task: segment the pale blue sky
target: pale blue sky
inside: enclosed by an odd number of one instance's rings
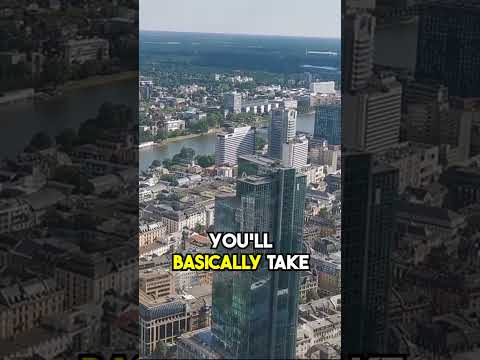
[[[190,32],[237,33],[295,36],[311,36],[329,38],[340,38],[341,28],[341,0],[140,0],[140,30],[152,30]]]

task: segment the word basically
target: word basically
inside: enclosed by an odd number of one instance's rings
[[[262,259],[266,261],[266,266],[270,271],[281,270],[309,270],[309,254],[281,254],[273,253],[257,254],[238,252],[240,253],[206,254],[172,254],[172,271],[187,271],[185,270],[197,271],[212,270],[217,271],[227,270],[232,271],[256,271],[261,265]],[[273,243],[270,241],[268,233],[249,232],[241,233],[220,233],[209,233],[208,235],[211,241],[211,249],[218,249],[220,245],[225,249],[237,249],[242,250],[250,247],[254,249],[274,249]]]
[[[226,255],[212,254],[214,255],[206,254],[188,254],[184,256],[180,254],[173,254],[173,270],[256,270],[260,262],[262,256],[258,254],[257,255],[251,254],[240,254]]]

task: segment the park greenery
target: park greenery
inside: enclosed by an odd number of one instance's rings
[[[215,163],[215,159],[214,155],[199,155],[195,156],[195,152],[192,148],[186,147],[182,147],[181,151],[173,156],[171,159],[166,159],[161,162],[157,160],[152,161],[150,168],[162,166],[168,169],[172,168],[176,165],[185,165],[194,162],[203,168],[211,166]],[[168,175],[162,177],[162,180],[170,181]]]
[[[55,146],[60,150],[70,155],[77,146],[88,144],[94,144],[103,139],[107,140],[111,137],[112,130],[119,128],[129,128],[133,122],[133,113],[129,107],[125,105],[116,105],[107,102],[101,105],[96,117],[85,121],[81,124],[78,131],[68,128],[61,131],[53,140],[51,136],[44,132],[35,133],[24,150],[27,153],[32,153],[49,149]],[[87,177],[80,172],[80,168],[69,165],[62,165],[54,168],[50,174],[50,179],[56,181],[72,185],[74,193],[89,194],[94,191],[94,187]]]

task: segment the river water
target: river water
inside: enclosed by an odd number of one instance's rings
[[[77,89],[66,94],[47,101],[17,103],[0,107],[0,158],[12,158],[22,151],[35,133],[42,131],[53,137],[66,128],[78,129],[79,125],[84,121],[95,116],[101,104],[108,101],[113,103],[126,104],[135,109],[138,105],[138,95],[137,84],[135,80],[125,80],[93,87]],[[200,137],[174,142],[162,147],[153,147],[141,149],[140,154],[139,166],[140,170],[146,169],[156,159],[161,161],[174,155],[180,151],[183,146],[194,148],[196,155],[213,154],[215,150],[215,134],[210,134]],[[314,114],[304,114],[298,116],[297,125],[297,131],[313,133]],[[267,137],[266,129],[258,129],[261,135]]]
[[[143,148],[140,150],[139,163],[139,167],[140,171],[145,170],[149,167],[154,160],[158,160],[162,161],[172,157],[180,151],[182,147],[191,147],[197,155],[201,155],[214,154],[215,150],[216,134],[209,134],[198,137],[174,142],[161,147],[153,147]],[[314,116],[313,112],[308,114],[299,114],[297,118],[297,131],[306,132],[313,134],[314,122]],[[265,138],[267,137],[267,133],[266,129],[259,129],[258,131],[261,136]]]
[[[42,131],[54,136],[66,128],[77,129],[83,121],[96,116],[98,110],[102,103],[109,102],[128,105],[133,109],[138,108],[138,85],[135,79],[112,82],[98,86],[76,89],[65,94],[47,101],[32,101],[0,106],[0,158],[6,157],[11,158],[23,150],[30,140],[33,134]]]

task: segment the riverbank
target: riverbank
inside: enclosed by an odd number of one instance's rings
[[[179,136],[174,137],[163,140],[160,142],[151,142],[143,143],[139,145],[140,150],[149,148],[154,147],[162,148],[170,144],[182,141],[196,138],[213,134],[216,134],[221,132],[225,130],[222,128],[212,128],[214,129],[209,129],[207,133],[201,133],[191,134]]]
[[[95,76],[80,80],[74,81],[70,81],[66,83],[58,89],[62,92],[68,92],[74,90],[103,85],[111,83],[118,81],[131,80],[138,78],[138,71],[127,71],[125,72],[118,73],[107,75]]]
[[[108,75],[95,76],[80,80],[72,81],[67,82],[61,86],[55,89],[53,93],[41,92],[35,92],[33,99],[37,101],[46,101],[53,100],[73,92],[79,90],[96,87],[107,85],[117,82],[122,81],[133,80],[138,78],[138,71],[127,71]]]

